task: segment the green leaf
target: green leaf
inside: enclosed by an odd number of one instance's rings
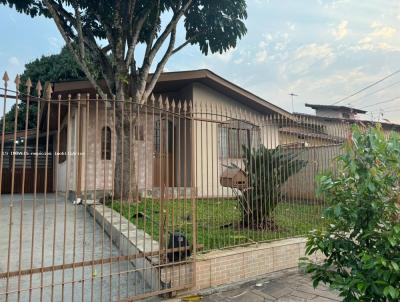
[[[313,287],[316,288],[317,288],[320,281],[319,279],[314,279],[313,282]]]
[[[390,285],[386,287],[385,287],[383,292],[385,296],[389,296],[389,295],[394,299],[396,299],[399,295],[399,291],[392,286]]]
[[[399,266],[395,261],[391,261],[391,264],[393,268],[395,271],[399,271]]]
[[[388,237],[388,240],[393,247],[397,245],[396,242],[396,240],[392,237]]]

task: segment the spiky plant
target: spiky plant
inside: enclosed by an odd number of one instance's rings
[[[242,226],[254,229],[278,229],[272,216],[272,212],[281,200],[281,185],[287,181],[289,177],[297,173],[307,165],[307,161],[299,159],[301,152],[296,149],[286,149],[282,148],[268,149],[262,145],[253,149],[243,146],[244,154],[244,165],[248,178],[248,187],[240,190],[239,198],[242,206]]]

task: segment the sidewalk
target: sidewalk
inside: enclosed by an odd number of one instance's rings
[[[224,302],[228,301],[241,302],[286,301],[301,301],[328,302],[341,301],[337,294],[328,289],[327,287],[321,284],[314,290],[311,279],[303,274],[298,272],[298,269],[292,269],[270,274],[261,279],[252,281],[246,283],[228,286],[223,288],[213,289],[203,293],[204,295],[201,301],[206,302]],[[168,300],[168,302],[173,302],[184,301],[183,298]]]

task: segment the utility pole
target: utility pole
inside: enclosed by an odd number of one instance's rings
[[[294,113],[294,97],[297,97],[299,95],[292,93],[288,94],[291,96],[292,104],[292,113]]]

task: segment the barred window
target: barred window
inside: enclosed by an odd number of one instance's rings
[[[234,121],[230,122],[219,127],[219,156],[222,158],[244,158],[244,147],[248,148],[252,148],[256,145],[259,138],[259,128],[250,124],[244,122]]]
[[[107,126],[102,128],[102,132],[101,149],[101,159],[104,160],[111,160],[111,131],[110,127]]]

